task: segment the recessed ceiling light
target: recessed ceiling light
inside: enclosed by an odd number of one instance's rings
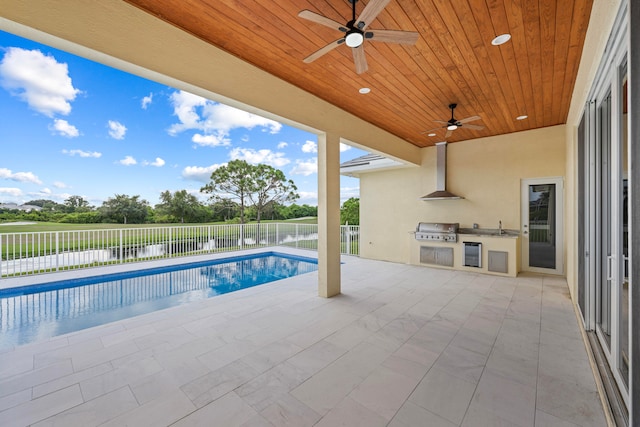
[[[370,93],[371,89],[367,87],[362,87],[364,88],[360,88],[359,91],[360,94],[366,94]]]
[[[507,33],[498,36],[494,38],[491,42],[492,45],[497,46],[501,45],[505,43],[510,40],[511,36],[511,35]]]
[[[528,118],[528,115],[521,115],[517,117],[516,116],[516,120],[523,120]]]
[[[429,137],[433,137],[436,136],[436,133],[429,133],[428,135]]]

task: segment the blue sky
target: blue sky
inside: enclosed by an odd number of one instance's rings
[[[97,207],[114,194],[139,195],[153,205],[159,202],[159,194],[166,190],[175,191],[185,189],[197,195],[214,169],[233,159],[243,159],[251,163],[265,163],[280,169],[295,182],[301,197],[296,203],[317,205],[317,170],[316,135],[111,68],[5,32],[0,32],[0,203],[22,203],[36,199],[49,199],[61,203],[71,195],[80,195]],[[353,178],[341,177],[341,198],[358,197],[359,181]],[[366,152],[341,145],[341,162],[357,157]]]

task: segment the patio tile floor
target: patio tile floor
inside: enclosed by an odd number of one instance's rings
[[[342,295],[327,300],[317,296],[317,272],[132,318],[0,352],[0,426],[174,425],[179,426],[440,426],[606,426],[606,421],[564,278],[535,276],[508,278],[344,257],[342,268]]]

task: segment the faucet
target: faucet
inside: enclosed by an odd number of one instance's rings
[[[498,229],[498,234],[501,235],[505,232],[503,230],[502,227],[502,222],[503,221],[499,220]]]

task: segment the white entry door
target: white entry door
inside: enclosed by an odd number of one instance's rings
[[[563,180],[559,177],[547,178],[523,179],[521,183],[521,196],[522,228],[521,232],[522,252],[522,270],[527,271],[551,274],[564,274],[563,257]]]

